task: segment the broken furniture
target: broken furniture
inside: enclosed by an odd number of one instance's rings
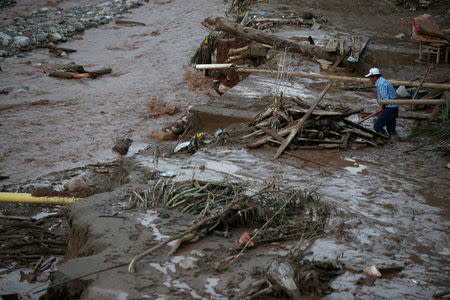
[[[448,39],[440,30],[432,15],[425,14],[414,18],[412,24],[412,38],[419,41],[419,58],[422,59],[423,55],[427,54],[428,61],[431,57],[431,55],[436,55],[436,64],[438,64],[440,60],[440,55],[443,54],[445,55],[445,62],[448,62],[448,46],[449,44]]]
[[[436,55],[436,64],[439,64],[441,54],[445,54],[445,58],[444,62],[447,63],[448,61],[448,43],[432,42],[419,41],[419,59],[422,59],[425,54],[427,55],[427,59],[430,60],[431,56],[432,55]]]

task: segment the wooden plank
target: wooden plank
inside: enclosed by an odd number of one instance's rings
[[[390,138],[386,135],[378,133],[372,130],[366,128],[353,122],[346,119],[343,119],[343,122],[348,125],[358,129],[365,132],[372,134],[372,135],[380,137],[385,139],[389,139]]]

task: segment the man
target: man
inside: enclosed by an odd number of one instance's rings
[[[392,104],[388,104],[386,105],[382,105],[377,108],[375,113],[379,115],[374,125],[374,130],[379,133],[383,133],[386,134],[384,127],[386,127],[387,133],[390,135],[396,135],[396,119],[398,115],[399,110],[398,105]],[[378,100],[389,100],[397,98],[396,93],[392,85],[385,78],[381,77],[381,71],[377,68],[371,68],[368,74],[364,76],[367,77],[375,84],[377,91],[377,96]]]

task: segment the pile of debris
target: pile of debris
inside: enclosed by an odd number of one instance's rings
[[[17,262],[16,267],[27,266],[37,262],[41,262],[47,258],[65,255],[67,246],[67,235],[63,234],[60,230],[50,230],[49,228],[62,227],[63,229],[68,225],[61,222],[62,213],[49,213],[42,216],[38,215],[38,217],[10,216],[0,215],[0,256],[1,260],[0,267],[5,268],[12,262]]]
[[[288,135],[292,136],[289,149],[317,150],[322,149],[359,149],[368,146],[381,147],[389,137],[375,132],[346,119],[348,117],[354,114],[361,112],[361,109],[355,110],[343,107],[332,110],[329,108],[322,106],[315,108],[311,111],[311,106],[298,98],[282,99],[282,96],[278,96],[273,103],[256,116],[250,126],[250,133],[241,138],[248,141],[247,147],[251,148],[255,148],[263,145],[267,143],[283,145],[286,143],[284,136]],[[310,117],[305,116],[310,110]],[[301,120],[303,125],[298,126]]]
[[[270,243],[291,240],[309,241],[323,233],[330,215],[331,207],[317,199],[315,191],[285,189],[272,182],[267,183],[262,189],[257,191],[239,183],[190,181],[182,182],[176,182],[169,180],[158,180],[146,190],[135,191],[131,194],[129,202],[131,207],[138,206],[145,209],[152,207],[162,207],[193,213],[196,217],[191,226],[184,231],[171,236],[150,249],[134,257],[129,266],[129,271],[133,272],[136,262],[172,241],[176,241],[168,255],[173,255],[182,244],[196,242],[211,234],[219,235],[229,239],[232,228],[247,228],[255,227],[254,231],[245,231],[235,243],[235,248],[230,250],[228,256],[214,264],[217,270],[224,269],[240,258],[248,247],[255,247]]]

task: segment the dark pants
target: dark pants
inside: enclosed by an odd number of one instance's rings
[[[387,133],[391,135],[396,134],[396,119],[398,115],[399,110],[398,107],[394,108],[390,108],[388,107],[383,109],[379,116],[374,125],[374,130],[379,133],[384,133],[385,135],[386,131],[382,128],[386,126]]]

